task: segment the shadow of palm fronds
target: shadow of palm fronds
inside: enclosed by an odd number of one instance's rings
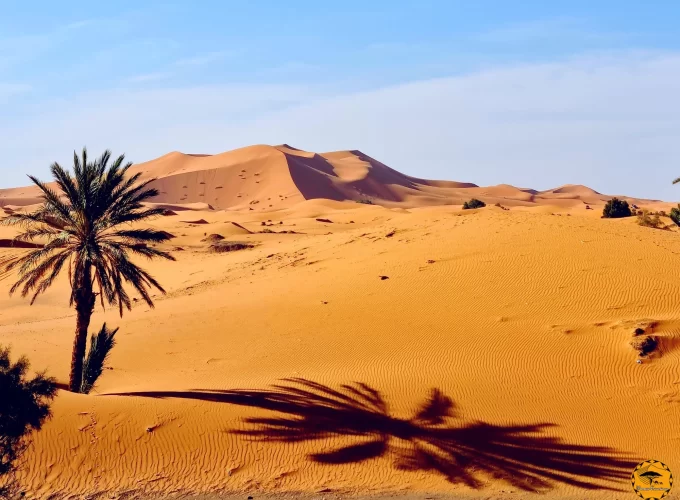
[[[248,428],[230,432],[258,441],[292,443],[327,440],[342,436],[356,437],[357,442],[331,450],[309,455],[312,461],[325,464],[350,464],[385,456],[392,457],[394,465],[398,470],[431,472],[442,475],[450,482],[481,489],[483,478],[497,478],[523,490],[535,492],[549,490],[557,484],[565,484],[587,489],[602,489],[615,490],[614,483],[628,479],[636,462],[610,448],[569,444],[556,437],[546,435],[545,431],[555,425],[545,423],[526,425],[500,426],[481,422],[463,423],[456,417],[454,401],[437,389],[432,389],[427,400],[420,405],[408,420],[391,416],[387,403],[379,391],[363,383],[342,385],[339,390],[305,379],[293,378],[265,390],[245,390],[125,393],[118,395],[163,398],[184,398],[233,404],[269,410],[281,414],[269,417],[250,417],[244,420]]]

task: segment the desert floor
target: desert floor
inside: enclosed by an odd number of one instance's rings
[[[61,391],[53,404],[54,417],[35,438],[20,477],[29,497],[130,496],[162,497],[201,494],[205,499],[273,495],[335,498],[346,495],[416,498],[531,498],[533,490],[557,498],[633,498],[629,476],[638,461],[659,459],[680,475],[680,241],[678,233],[639,227],[634,219],[600,220],[601,209],[511,206],[462,211],[459,206],[398,209],[324,200],[311,200],[275,211],[182,211],[151,223],[178,236],[168,246],[178,261],[145,264],[167,289],[167,295],[156,294],[154,310],[140,302],[121,319],[116,311],[96,309],[91,329],[106,323],[121,327],[108,369],[90,396]],[[34,367],[67,382],[75,315],[68,305],[68,284],[65,278],[32,306],[19,296],[8,297],[9,281],[0,282],[0,344],[12,344],[13,355],[27,354]],[[659,351],[641,364],[630,342],[638,325],[659,338]],[[212,234],[255,244],[255,248],[226,253],[211,253],[203,239]],[[12,237],[12,230],[0,227],[0,238]]]

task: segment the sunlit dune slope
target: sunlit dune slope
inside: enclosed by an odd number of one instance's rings
[[[678,232],[639,227],[634,218],[608,221],[581,203],[558,209],[532,205],[463,211],[458,207],[386,208],[319,198],[267,212],[195,210],[158,218],[150,224],[177,236],[162,248],[173,252],[178,262],[143,262],[169,293],[156,293],[154,310],[139,302],[121,319],[114,310],[96,311],[91,324],[119,326],[118,344],[94,394],[58,393],[53,417],[31,446],[21,478],[30,497],[160,495],[225,492],[256,496],[268,493],[414,493],[418,497],[447,494],[468,498],[528,498],[533,490],[548,493],[550,498],[629,498],[630,475],[636,462],[652,458],[680,471],[680,313],[680,277],[676,270],[680,247]],[[10,283],[0,280],[0,344],[12,344],[14,354],[28,354],[35,368],[67,380],[75,317],[68,305],[68,287],[64,278],[34,305],[5,293]],[[657,338],[659,350],[640,364],[631,343],[636,327]],[[251,249],[222,254],[208,251],[212,234],[256,245]],[[278,148],[241,150],[237,178],[245,157],[279,156]],[[190,170],[192,162],[216,160],[192,157],[169,177],[197,175],[208,170]],[[343,164],[331,167],[345,180],[359,169]],[[328,162],[363,162],[352,153],[336,154]],[[288,158],[277,159],[283,184]],[[245,171],[251,181],[258,171],[254,165]],[[0,238],[11,238],[8,228],[0,228]],[[310,157],[290,153],[302,163]],[[514,187],[497,188],[512,195]]]

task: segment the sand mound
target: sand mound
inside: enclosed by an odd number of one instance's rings
[[[223,236],[219,234],[210,234],[205,238],[200,241],[204,242],[208,242],[213,243],[223,240],[224,240],[224,236]]]
[[[541,194],[567,194],[579,196],[601,196],[601,194],[594,190],[586,186],[580,185],[566,185],[547,191],[542,192]]]
[[[204,211],[213,210],[212,206],[206,203],[200,203],[187,203],[183,204],[179,203],[146,203],[147,206],[154,208],[159,208],[174,212],[191,211]]]
[[[211,225],[211,229],[215,231],[215,233],[226,236],[236,236],[243,235],[252,234],[252,232],[242,225],[236,222],[231,221],[221,222],[216,221]]]

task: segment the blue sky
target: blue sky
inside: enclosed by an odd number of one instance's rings
[[[255,143],[288,143],[307,150],[359,149],[399,170],[415,176],[469,181],[484,185],[506,183],[545,190],[566,183],[585,183],[600,191],[672,200],[680,197],[669,181],[680,175],[680,33],[680,2],[671,1],[433,1],[286,1],[106,2],[1,0],[0,10],[0,188],[25,184],[27,172],[45,177],[52,160],[67,163],[72,151],[86,145],[95,152],[107,147],[138,163],[172,151],[215,153]]]

